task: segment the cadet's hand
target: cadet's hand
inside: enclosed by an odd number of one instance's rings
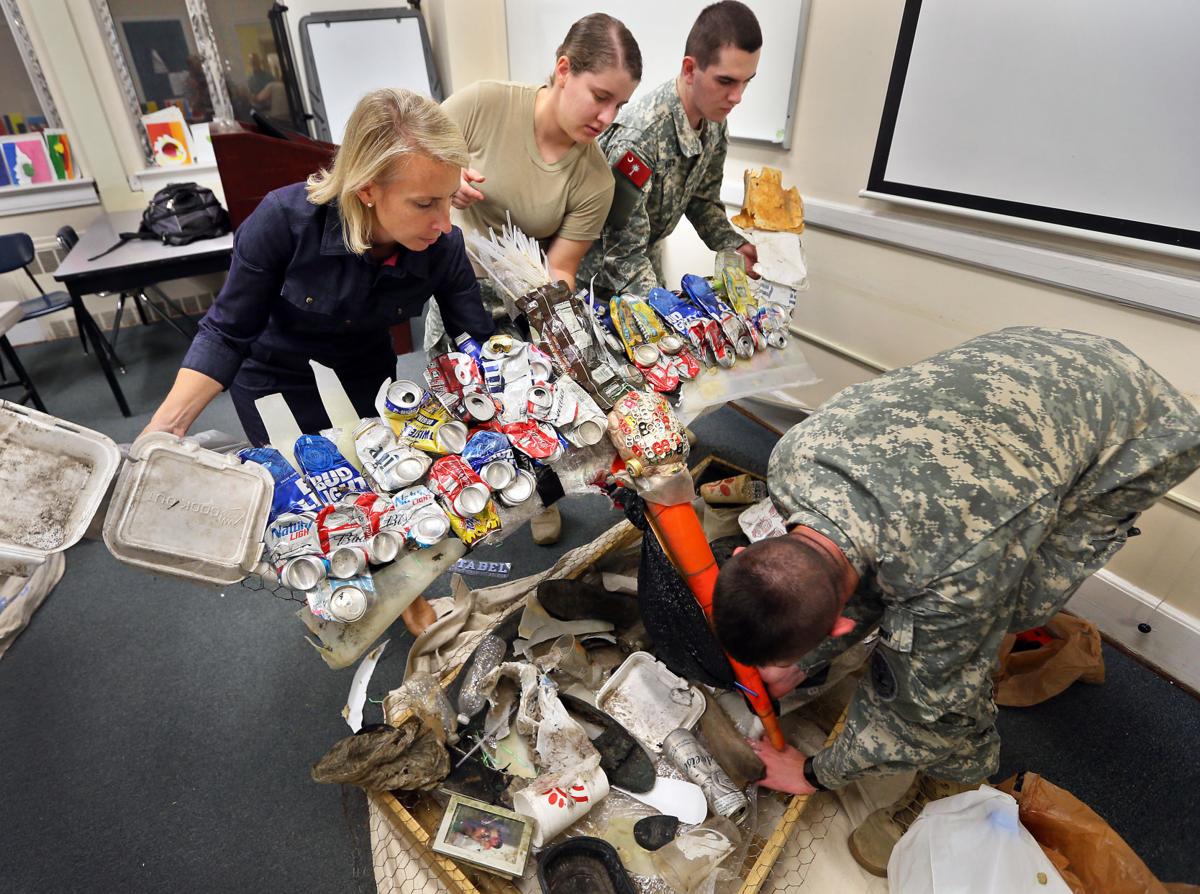
[[[460,187],[451,198],[452,206],[458,209],[464,209],[485,198],[484,193],[470,184],[484,182],[486,178],[476,170],[464,167],[460,181]]]
[[[757,263],[758,259],[756,246],[750,242],[745,242],[735,250],[746,258],[746,269],[747,275],[751,278],[756,279],[760,278],[758,273],[753,271],[753,264]]]
[[[766,776],[759,782],[761,786],[778,791],[799,795],[815,793],[816,789],[806,781],[803,771],[807,756],[791,746],[785,746],[784,752],[777,751],[767,740],[747,740],[751,748],[766,767]]]
[[[784,667],[772,666],[757,667],[759,673],[767,687],[768,693],[772,698],[779,698],[793,691],[806,677],[806,673],[794,665]]]

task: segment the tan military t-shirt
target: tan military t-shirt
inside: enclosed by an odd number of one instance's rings
[[[487,178],[477,186],[486,198],[456,214],[456,222],[465,230],[486,234],[489,226],[499,233],[506,220],[506,212],[510,212],[513,223],[530,236],[545,241],[557,236],[580,241],[592,241],[600,235],[611,204],[615,184],[608,162],[596,143],[574,145],[560,161],[547,163],[537,149],[534,131],[534,107],[538,86],[496,81],[479,81],[459,91],[442,103],[443,109],[462,131],[470,152],[471,166]]]

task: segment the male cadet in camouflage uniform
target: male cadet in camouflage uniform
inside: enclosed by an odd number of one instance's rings
[[[724,563],[714,595],[715,632],[732,657],[761,667],[772,696],[783,694],[877,627],[879,639],[851,705],[845,729],[830,746],[810,757],[755,743],[767,767],[766,786],[799,793],[842,786],[862,777],[919,770],[912,788],[898,803],[873,814],[850,836],[851,852],[865,869],[884,876],[892,846],[928,801],[976,787],[998,768],[999,746],[991,677],[1002,637],[1043,624],[1135,533],[1135,517],[1200,466],[1200,414],[1192,403],[1120,343],[1084,333],[1016,327],[976,338],[924,361],[842,391],[781,439],[768,464],[771,495],[790,533],[751,545]]]
[[[726,118],[740,100],[757,67],[763,37],[753,12],[737,0],[724,0],[703,9],[688,35],[680,74],[628,106],[599,141],[613,167],[616,189],[607,225],[580,265],[577,281],[582,288],[595,276],[595,291],[601,299],[620,292],[646,296],[651,288],[665,284],[661,268],[661,241],[673,231],[685,213],[710,250],[736,249],[750,262],[757,260],[755,248],[730,225],[720,195],[727,142]]]

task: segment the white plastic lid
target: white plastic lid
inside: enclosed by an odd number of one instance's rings
[[[258,463],[242,463],[237,457],[219,454],[165,432],[154,432],[139,437],[130,448],[128,463],[121,469],[102,534],[109,551],[121,561],[169,574],[220,584],[239,582],[255,567],[261,553],[262,537],[273,495],[273,480],[269,471]]]

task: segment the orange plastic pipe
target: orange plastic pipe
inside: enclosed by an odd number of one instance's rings
[[[712,623],[713,593],[718,573],[718,567],[700,522],[691,504],[687,503],[671,506],[647,502],[645,508],[654,530],[667,555],[688,585],[710,624]],[[726,655],[736,678],[752,708],[761,721],[772,746],[780,752],[785,748],[785,741],[765,684],[756,668],[739,662]]]

